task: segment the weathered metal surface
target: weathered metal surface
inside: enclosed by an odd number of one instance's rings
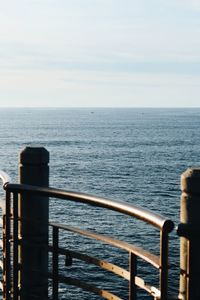
[[[87,237],[95,239],[109,244],[127,251],[133,253],[139,257],[153,265],[155,267],[159,269],[160,267],[160,260],[159,256],[157,256],[139,247],[133,245],[126,242],[115,239],[112,238],[107,236],[94,233],[90,231],[83,230],[62,224],[51,222],[50,221],[50,225],[56,227],[61,228],[67,231],[69,231],[74,233],[78,233]]]
[[[160,272],[160,299],[163,300],[167,300],[168,296],[168,236],[165,232],[161,231],[160,234],[160,267],[161,265]]]
[[[99,288],[93,285],[87,283],[83,281],[65,276],[61,275],[59,275],[59,282],[64,283],[82,288],[84,290],[91,292],[100,296],[106,299],[111,300],[122,300],[122,299],[115,295],[110,292],[107,291]],[[52,276],[49,273],[50,277]]]
[[[85,254],[70,250],[62,248],[59,248],[58,251],[60,255],[69,255],[73,258],[74,258],[87,262],[87,263],[96,265],[101,267],[101,268],[120,276],[129,281],[130,281],[130,272],[116,265],[103,260],[100,260],[94,257],[89,256]],[[137,276],[135,276],[135,284],[140,288],[146,290],[150,295],[159,297],[160,293],[159,289],[155,287],[145,283],[145,281],[141,278]],[[53,252],[53,247],[49,245],[49,251]]]
[[[58,278],[58,263],[59,261],[58,256],[59,238],[59,228],[54,227],[53,230],[53,249],[52,262],[52,266],[53,284],[53,298],[54,300],[58,300],[58,287],[59,283]]]
[[[5,229],[4,227],[5,235],[5,246],[3,251],[4,261],[3,280],[4,289],[3,296],[5,300],[10,300],[11,296],[11,253],[10,244],[11,228],[10,219],[11,213],[10,196],[10,192],[8,191],[6,191],[6,206],[5,225]]]
[[[131,252],[129,254],[129,264],[130,272],[129,289],[129,300],[136,300],[137,294],[136,287],[136,283],[135,279],[137,272],[137,259],[136,255]]]
[[[19,209],[18,202],[18,195],[16,192],[13,196],[13,300],[18,300],[18,266],[19,252],[18,237],[19,233],[18,226],[18,207]]]
[[[127,280],[130,280],[130,272],[114,264],[108,262],[104,260],[100,260],[94,257],[89,256],[85,254],[74,251],[68,250],[63,248],[59,248],[58,250],[59,254],[64,255],[69,255],[73,258],[75,258],[86,262],[89,264],[93,264],[98,266],[117,275],[122,277]],[[51,246],[48,250],[53,251],[53,249]]]
[[[94,196],[82,193],[75,192],[52,188],[39,187],[27,185],[19,184],[7,184],[5,187],[6,190],[11,190],[12,192],[27,193],[27,192],[42,196],[46,196],[51,197],[62,199],[69,201],[84,203],[95,206],[100,207],[106,208],[112,210],[134,217],[148,223],[161,230],[161,229],[169,233],[174,229],[174,223],[170,220],[165,218],[151,211],[133,205],[122,201],[118,201]]]
[[[53,252],[52,260],[53,272],[49,276],[53,281],[53,299],[58,300],[58,283],[64,283],[76,286],[93,293],[97,294],[106,299],[121,300],[119,297],[109,292],[74,278],[66,277],[59,274],[59,254],[72,257],[97,265],[102,268],[126,279],[130,282],[129,287],[129,300],[136,299],[136,286],[145,290],[156,299],[167,300],[168,258],[168,233],[172,230],[174,225],[172,221],[145,209],[139,208],[133,205],[126,203],[80,193],[50,188],[33,186],[25,184],[12,184],[7,181],[8,178],[3,173],[0,178],[3,177],[4,187],[6,191],[6,217],[4,227],[6,239],[5,238],[4,254],[6,258],[4,265],[4,299],[9,300],[11,296],[13,300],[17,299],[23,295],[25,300],[28,296],[34,299],[41,299],[35,295],[31,295],[27,292],[19,290],[19,283],[21,268],[18,259],[18,254],[19,248],[25,245],[31,247],[31,242],[21,240],[19,234],[19,223],[27,218],[18,216],[18,203],[17,194],[24,196],[45,197],[59,198],[68,201],[79,202],[116,211],[139,219],[151,225],[160,230],[160,256],[155,255],[141,248],[120,240],[115,239],[111,237],[53,222],[48,224],[44,222],[46,225],[53,226],[53,245],[49,247],[42,243],[38,246],[46,248]],[[122,249],[128,251],[130,256],[129,271],[103,260],[98,259],[85,254],[65,249],[59,248],[59,228],[79,234]],[[152,265],[160,271],[160,290],[143,282],[145,281],[137,276],[137,257],[139,257]],[[13,216],[11,216],[11,212],[10,193],[14,193],[13,204]],[[40,227],[41,220],[36,221],[30,217],[29,222],[36,223]],[[45,277],[39,269],[31,270],[32,273],[38,273]],[[11,249],[13,249],[12,254],[12,260],[15,266],[11,270]],[[38,247],[33,242],[34,248]]]

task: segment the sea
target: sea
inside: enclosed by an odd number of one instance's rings
[[[67,190],[87,193],[115,200],[121,200],[151,210],[172,220],[177,227],[179,222],[180,204],[180,176],[188,167],[200,167],[200,108],[32,108],[0,108],[0,169],[8,173],[12,182],[18,182],[18,159],[20,151],[27,146],[39,146],[44,147],[50,152],[50,186]],[[50,220],[90,230],[127,241],[154,253],[159,254],[159,232],[151,226],[115,212],[61,200],[50,199]],[[122,299],[128,299],[128,285],[126,281],[93,265],[89,265],[74,259],[71,266],[65,265],[65,257],[60,257],[60,272],[65,275],[85,281],[116,294]],[[63,231],[60,240],[60,246],[105,260],[128,269],[128,257],[127,253],[111,246],[75,235]],[[169,291],[177,297],[179,281],[179,240],[175,230],[170,234],[169,247],[170,256],[169,285]],[[100,297],[71,286],[59,284],[60,299],[80,300],[85,299],[101,299]],[[138,260],[137,274],[156,287],[158,283],[158,271],[153,269],[148,263]],[[147,294],[138,290],[139,299],[153,299]],[[51,270],[51,257],[49,265]]]

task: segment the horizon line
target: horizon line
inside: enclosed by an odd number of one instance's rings
[[[70,109],[124,109],[128,108],[137,109],[153,109],[151,108],[160,109],[189,109],[200,108],[200,106],[0,106],[0,109],[22,109],[20,108],[29,109],[63,109],[61,108]]]

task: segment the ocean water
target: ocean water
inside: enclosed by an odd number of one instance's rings
[[[0,109],[0,168],[7,172],[15,183],[18,179],[18,154],[26,145],[33,146],[44,146],[50,153],[50,185],[68,190],[74,190],[125,201],[152,210],[173,220],[177,226],[179,219],[180,183],[180,176],[188,167],[200,165],[200,109],[195,108],[187,109],[142,109],[138,108],[122,109],[85,108],[75,109]],[[110,211],[106,212],[101,209],[51,199],[50,219],[77,226],[117,237],[158,253],[159,249],[159,236],[157,231],[144,224]],[[63,274],[88,281],[98,286],[109,289],[124,299],[127,299],[127,282],[101,271],[95,267],[74,261],[72,267],[65,267],[61,258],[60,267]],[[100,243],[63,233],[59,245],[113,262],[127,268],[128,257],[126,253]],[[177,296],[179,269],[179,240],[174,231],[170,238],[170,266],[169,281],[170,291]],[[100,299],[100,297],[88,294],[72,287],[60,285],[60,299]],[[156,284],[157,274],[149,265],[139,261],[138,273],[148,281]],[[152,298],[140,292],[140,299],[150,299]]]

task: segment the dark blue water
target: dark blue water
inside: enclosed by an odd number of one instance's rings
[[[155,211],[171,219],[177,224],[179,218],[180,174],[190,166],[200,166],[200,109],[141,109],[0,109],[0,167],[10,175],[13,181],[17,181],[18,163],[18,152],[27,145],[37,145],[46,147],[50,153],[51,186],[94,194],[114,199],[120,199]],[[108,234],[113,234],[117,237],[137,244],[158,253],[159,247],[159,240],[158,233],[140,222],[133,221],[129,218],[110,212],[104,213],[101,209],[89,208],[85,206],[63,203],[51,200],[51,218],[70,224]],[[76,250],[81,250],[85,253],[93,255],[127,267],[127,257],[125,253],[104,245],[87,240],[65,234],[61,240],[61,245]],[[62,272],[68,275],[78,276],[100,286],[115,290],[123,299],[127,299],[126,289],[127,283],[101,272],[75,261],[71,268],[61,266]],[[170,290],[177,295],[178,279],[179,240],[173,232],[170,242],[170,258],[171,262],[170,281]],[[100,299],[84,293],[73,295],[73,289],[60,286],[61,299]],[[156,281],[157,275],[147,264],[141,263],[138,272],[148,280]],[[151,299],[142,294],[140,299]],[[106,277],[106,284],[102,283]]]

